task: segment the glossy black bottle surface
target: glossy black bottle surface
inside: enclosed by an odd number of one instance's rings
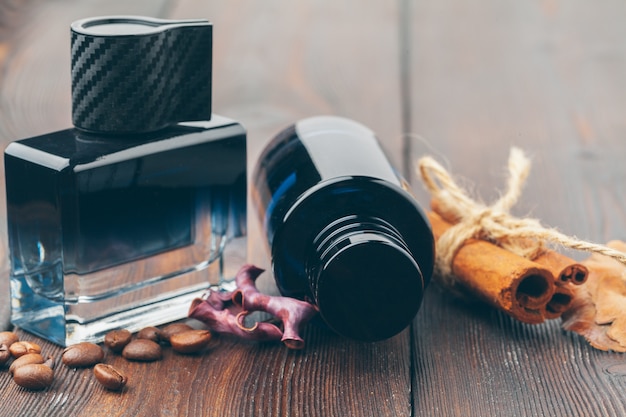
[[[431,230],[423,212],[385,156],[373,132],[361,124],[339,117],[321,116],[302,120],[279,133],[264,150],[254,171],[253,199],[264,229],[271,254],[273,271],[281,294],[315,302],[328,326],[340,334],[358,340],[374,341],[391,337],[404,329],[412,321],[420,306],[424,290],[432,275],[434,259],[434,243]]]

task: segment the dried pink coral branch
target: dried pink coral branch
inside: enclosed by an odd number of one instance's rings
[[[233,292],[219,291],[209,291],[206,300],[211,306],[218,310],[222,310],[226,308],[232,304],[232,296]]]
[[[256,266],[247,264],[242,267],[236,275],[236,290],[232,292],[211,292],[206,299],[196,299],[192,302],[188,315],[203,322],[212,330],[218,333],[229,333],[245,339],[262,341],[281,340],[289,349],[303,349],[304,341],[300,335],[301,328],[318,313],[317,307],[307,302],[288,297],[270,296],[259,292],[255,284],[256,278],[264,271]],[[245,327],[245,317],[252,311],[262,311],[270,314],[282,321],[284,330],[271,323],[265,322],[257,322],[251,327]]]
[[[235,304],[241,306],[244,312],[263,311],[268,313],[281,320],[283,324],[283,336],[281,340],[286,346],[292,349],[302,349],[304,346],[304,342],[300,335],[301,327],[317,314],[318,310],[316,306],[307,302],[292,298],[277,296],[270,296],[259,292],[256,287],[255,283],[256,279],[264,270],[252,265],[245,265],[238,273],[236,277],[236,282],[237,288],[233,293],[232,299]]]
[[[199,298],[192,301],[189,316],[203,322],[212,330],[218,333],[225,333],[232,334],[244,339],[263,341],[280,340],[283,335],[281,330],[273,324],[265,323],[256,323],[253,327],[249,328],[245,327],[239,318],[239,314],[235,314],[231,311],[227,309],[216,309],[208,300]]]

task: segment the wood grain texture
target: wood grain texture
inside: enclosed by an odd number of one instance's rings
[[[486,307],[454,299],[434,286],[428,293],[424,307],[413,326],[415,367],[414,404],[417,415],[474,416],[498,415],[515,416],[622,416],[626,411],[624,403],[625,374],[620,367],[624,365],[624,355],[593,350],[582,338],[561,331],[558,319],[539,325],[526,325]]]
[[[214,22],[214,108],[216,112],[242,121],[249,131],[249,160],[251,169],[264,144],[277,132],[300,118],[320,114],[336,114],[357,119],[378,132],[389,155],[396,161],[400,159],[401,134],[397,47],[397,9],[394,3],[364,9],[355,20],[354,10],[361,7],[357,0],[343,3],[311,1],[295,3],[272,1],[261,3],[249,0],[224,3],[181,1],[141,8],[134,13],[180,18],[205,17]],[[61,368],[52,387],[38,396],[16,387],[5,373],[0,374],[0,403],[11,405],[7,412],[11,414],[43,412],[47,415],[103,415],[329,416],[350,413],[383,416],[410,416],[410,356],[409,330],[382,343],[366,344],[343,340],[311,325],[305,336],[307,346],[305,352],[289,352],[283,346],[240,343],[226,338],[220,340],[208,354],[197,357],[181,357],[168,351],[163,361],[151,364],[129,364],[122,359],[109,356],[106,361],[130,373],[129,387],[122,395],[101,391],[88,371],[71,371]],[[54,71],[64,72],[65,60],[55,55],[68,40],[60,34],[54,46],[44,40],[31,38],[19,45],[17,54],[32,73],[12,86],[7,95],[13,113],[6,140],[66,127],[69,115],[69,74],[58,75],[63,85],[50,86],[55,80],[45,79],[41,88],[54,87],[52,91],[29,97],[29,80],[43,76],[43,69],[53,65],[62,67]],[[44,25],[64,32],[75,15],[126,13],[127,2],[113,1],[87,4],[76,1],[60,1],[47,12],[63,17],[63,21]],[[269,263],[252,214],[250,220],[251,261],[267,267]],[[21,55],[44,47],[53,61],[44,64]],[[33,25],[41,25],[47,16],[38,9]],[[60,348],[45,344],[48,352],[56,356],[60,355]],[[57,113],[31,111],[52,105]],[[29,128],[21,127],[23,118],[33,118]],[[265,286],[271,291],[271,279],[266,279]],[[10,66],[8,72],[15,75],[16,69]]]
[[[237,0],[226,3],[179,0],[172,9],[171,16],[176,18],[205,17],[214,23],[213,105],[215,112],[241,121],[248,130],[248,162],[250,175],[263,146],[279,131],[301,118],[324,114],[330,114],[352,118],[365,124],[377,133],[383,147],[394,164],[401,165],[402,136],[399,70],[398,19],[399,8],[394,3],[363,6],[356,0],[338,2],[309,0],[300,2]],[[253,208],[249,203],[249,260],[269,270],[270,265],[263,243],[258,238],[261,233]],[[262,278],[260,286],[271,292],[271,284]]]
[[[0,0],[0,146],[2,150],[12,141],[71,127],[70,64],[69,26],[72,21],[92,14],[105,15],[117,13],[134,14],[144,13],[155,16],[161,16],[168,13],[169,2],[160,0],[156,1],[145,0],[129,2],[94,1],[89,3],[69,1],[50,2],[31,0]],[[6,218],[6,201],[4,179],[0,183],[0,248],[1,254],[0,263],[0,328],[7,328],[9,316],[8,279],[6,273],[8,269]],[[0,157],[0,172],[4,173],[4,159]]]
[[[301,2],[239,0],[225,4],[179,1],[172,11],[174,17],[202,16],[214,22],[214,111],[242,121],[249,131],[248,156],[250,173],[263,146],[280,130],[301,118],[321,114],[334,114],[360,120],[378,133],[383,146],[395,163],[400,163],[402,140],[397,34],[399,11],[394,3],[363,6],[360,2],[307,1]],[[409,333],[405,332],[380,346],[359,344],[353,351],[329,346],[320,363],[310,356],[309,349],[289,363],[279,362],[278,368],[288,367],[295,378],[300,378],[303,385],[279,384],[270,376],[260,378],[271,382],[246,385],[246,398],[255,403],[270,401],[281,404],[280,408],[255,409],[252,405],[232,404],[223,409],[225,415],[343,415],[348,409],[363,415],[410,415],[410,374]],[[249,260],[270,270],[258,222],[250,204],[249,223]],[[248,357],[232,365],[252,370],[261,358]],[[259,279],[264,290],[273,291],[268,273]],[[320,341],[339,340],[327,334],[319,333]]]
[[[504,185],[504,165],[510,145],[521,146],[533,156],[533,169],[516,214],[530,214],[566,232],[597,241],[626,237],[624,144],[626,99],[623,75],[626,71],[626,29],[622,22],[626,6],[616,0],[601,2],[542,0],[522,2],[496,0],[411,2],[305,1],[295,2],[236,0],[230,2],[160,1],[0,1],[0,139],[3,143],[69,126],[69,23],[76,18],[102,14],[143,14],[165,17],[205,17],[214,22],[214,111],[242,121],[249,131],[249,166],[272,135],[299,118],[327,112],[353,118],[375,129],[395,165],[404,167],[426,152],[442,159],[477,194],[490,201]],[[456,299],[432,286],[411,329],[385,342],[368,344],[346,341],[312,325],[305,331],[306,351],[290,352],[280,345],[245,343],[221,336],[204,355],[181,356],[166,349],[162,362],[134,364],[109,353],[105,360],[129,374],[129,385],[123,393],[110,393],[98,386],[89,370],[70,370],[59,364],[52,388],[35,394],[15,386],[6,370],[0,370],[0,415],[99,416],[187,415],[230,416],[398,416],[421,415],[446,416],[626,416],[626,360],[624,355],[595,351],[577,336],[561,331],[557,320],[536,326],[524,325],[486,307]],[[250,261],[269,267],[256,219],[250,214]],[[45,352],[59,358],[61,349],[41,340]],[[427,205],[427,197],[413,176],[413,186],[420,201]],[[8,295],[5,275],[0,280],[0,296]],[[6,226],[0,221],[0,235],[6,240]],[[267,290],[271,290],[271,279],[263,279]],[[4,218],[4,187],[0,215]],[[23,332],[24,339],[40,340]]]
[[[503,1],[457,2],[459,1],[413,2],[410,44],[412,55],[411,89],[413,159],[426,152],[440,159],[477,196],[491,202],[505,186],[505,165],[511,145],[525,149],[534,160],[531,174],[515,214],[540,218],[544,224],[585,239],[599,242],[626,238],[625,190],[626,164],[621,162],[626,152],[624,145],[626,100],[623,74],[626,68],[625,28],[619,16],[624,16],[625,4],[615,1],[592,4],[583,1],[561,2],[550,0],[525,2]],[[476,416],[493,415],[522,416],[625,416],[625,373],[609,371],[622,368],[626,362],[624,355],[596,351],[580,338],[562,331],[558,320],[536,326],[524,325],[483,307],[461,303],[433,288],[413,328],[415,370],[413,395],[416,415]],[[424,204],[429,200],[415,180],[414,186]]]
[[[6,1],[0,3],[0,68],[5,69],[15,53],[16,46],[19,40],[19,28],[28,17],[27,14],[22,12],[23,8],[30,10],[27,6],[29,2],[20,0]],[[4,329],[9,328],[10,308],[8,278],[9,266],[7,252],[6,223],[3,219],[0,223],[0,329]],[[4,186],[2,184],[0,196],[0,213],[4,219],[6,211]],[[4,114],[6,110],[5,102],[3,94],[0,94],[0,114]],[[6,81],[7,75],[5,70],[0,71],[0,85],[6,85]],[[7,122],[6,117],[2,116],[2,123],[0,123],[0,132],[2,132],[4,124]],[[5,141],[1,141],[1,149],[4,149]],[[3,173],[3,160],[0,164]]]
[[[622,73],[626,66],[626,47],[621,40],[626,31],[619,18],[625,5],[615,1],[596,6],[580,1],[569,2],[541,1],[518,3],[485,0],[473,5],[451,1],[416,3],[413,8],[412,42],[413,58],[412,78],[414,158],[426,152],[442,159],[453,172],[464,178],[475,193],[490,202],[504,186],[505,161],[511,146],[515,145],[527,150],[534,163],[528,183],[516,213],[541,217],[544,222],[584,238],[600,241],[626,235],[626,214],[623,209],[624,191],[618,184],[626,177],[626,165],[620,162],[624,154],[623,138],[626,127],[622,116],[626,103]]]
[[[147,363],[131,362],[108,351],[104,361],[124,372],[128,378],[127,388],[119,393],[106,391],[96,382],[91,369],[72,370],[60,363],[60,348],[20,331],[21,339],[40,341],[44,352],[57,358],[54,384],[44,392],[29,392],[13,384],[7,371],[0,372],[0,415],[25,416],[39,415],[54,416],[185,416],[189,415],[224,416],[327,416],[344,415],[345,410],[353,410],[364,415],[410,415],[406,374],[409,367],[409,343],[399,343],[404,337],[367,345],[342,339],[311,325],[304,336],[308,346],[304,352],[289,351],[281,345],[248,343],[226,337],[217,337],[207,351],[197,355],[180,355],[165,347],[162,361]]]

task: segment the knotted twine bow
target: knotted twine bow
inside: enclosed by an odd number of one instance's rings
[[[506,192],[490,207],[472,200],[462,188],[458,186],[451,176],[442,166],[429,156],[421,158],[418,162],[419,175],[427,189],[438,205],[437,212],[447,221],[455,224],[439,237],[436,246],[436,269],[446,286],[453,287],[454,277],[452,271],[452,262],[456,253],[466,240],[474,238],[488,241],[516,254],[532,260],[539,256],[544,249],[547,241],[575,250],[599,253],[613,258],[626,265],[626,254],[606,246],[584,241],[563,234],[553,228],[544,228],[538,220],[530,218],[516,218],[508,212],[519,199],[523,187],[530,170],[530,161],[521,149],[515,147],[511,149],[508,164],[509,175]]]

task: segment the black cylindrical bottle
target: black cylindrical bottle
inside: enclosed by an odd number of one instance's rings
[[[381,340],[399,333],[412,321],[420,306],[424,290],[432,275],[434,259],[434,241],[430,226],[423,212],[385,156],[373,132],[359,123],[340,117],[320,116],[301,120],[279,133],[262,152],[253,176],[253,199],[270,248],[273,270],[279,291],[284,295],[312,301],[318,305],[321,316],[329,327],[340,334],[353,339],[369,341]]]

